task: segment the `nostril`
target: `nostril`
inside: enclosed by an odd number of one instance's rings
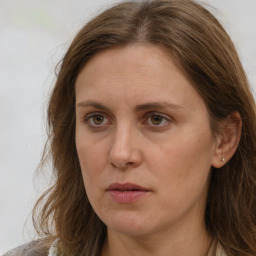
[[[136,167],[140,164],[142,160],[142,156],[140,151],[139,151],[135,148],[130,148],[126,150],[122,150],[119,148],[111,148],[111,149],[108,156],[108,161],[114,168],[118,168],[121,170],[123,170],[127,168],[131,168]]]

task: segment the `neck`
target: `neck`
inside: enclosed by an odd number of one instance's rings
[[[190,227],[179,227],[178,231],[172,232],[171,230],[161,231],[161,233],[157,232],[146,236],[130,236],[126,234],[119,233],[112,230],[108,230],[108,235],[102,249],[102,256],[120,256],[118,255],[127,256],[164,256],[168,255],[177,256],[188,256],[193,255],[202,256],[206,256],[213,238],[208,234],[203,223],[200,227],[196,226],[194,228]]]

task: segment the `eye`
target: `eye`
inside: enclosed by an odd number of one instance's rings
[[[109,123],[109,121],[103,114],[97,113],[93,113],[91,114],[86,116],[85,119],[86,123],[88,123],[88,125],[92,127],[99,128],[104,126]]]
[[[152,115],[150,118],[150,123],[154,125],[161,125],[162,122],[165,121],[163,117],[159,115]]]
[[[104,123],[104,117],[100,115],[96,115],[92,117],[91,118],[91,119],[93,123],[93,124],[98,125],[102,125],[100,124]]]
[[[152,113],[148,115],[147,114],[146,123],[147,124],[152,127],[152,126],[155,127],[163,127],[167,125],[168,125],[171,120],[171,118],[161,114],[156,113]]]

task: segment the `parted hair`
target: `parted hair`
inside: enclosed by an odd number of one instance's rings
[[[90,21],[78,32],[62,60],[60,64],[55,84],[49,101],[48,112],[48,130],[49,136],[42,162],[43,164],[48,157],[52,161],[55,183],[38,200],[33,211],[34,226],[39,234],[52,239],[59,237],[59,251],[61,255],[82,255],[93,256],[100,255],[101,247],[107,233],[106,226],[98,217],[89,203],[84,186],[75,143],[75,85],[78,74],[86,64],[96,53],[110,48],[132,44],[150,44],[165,48],[171,53],[175,62],[181,71],[191,83],[204,100],[209,112],[210,120],[213,133],[218,133],[218,121],[225,119],[234,111],[240,112],[242,122],[242,129],[240,142],[234,156],[222,167],[218,169],[212,167],[207,203],[205,211],[205,224],[210,233],[219,240],[228,255],[237,255],[256,256],[256,125],[255,102],[250,90],[246,76],[235,48],[230,38],[222,26],[217,20],[206,8],[192,0],[153,0],[151,1],[135,1],[123,2],[106,10]]]

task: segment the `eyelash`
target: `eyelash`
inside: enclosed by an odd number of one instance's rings
[[[157,112],[148,112],[150,113],[146,113],[143,117],[144,121],[143,120],[142,124],[145,125],[148,123],[148,126],[151,128],[158,128],[158,129],[166,127],[172,120],[172,118],[170,117]],[[110,124],[111,124],[111,121],[108,120],[111,118],[106,117],[106,114],[104,113],[98,112],[94,112],[85,116],[84,120],[87,125],[93,129],[104,129],[105,125]],[[93,120],[93,118],[95,118],[98,117],[103,118],[103,125],[101,124],[97,125]],[[155,117],[160,118],[161,121],[160,124],[149,124],[148,122],[150,122],[152,123],[152,118]],[[151,121],[148,120],[151,118]],[[161,123],[164,122],[164,124]]]
[[[94,129],[102,129],[102,125],[93,124],[92,121],[93,123],[93,118],[100,117],[102,117],[107,120],[106,115],[100,112],[93,112],[93,113],[86,115],[84,119],[87,125]]]
[[[152,118],[155,117],[159,118],[161,119],[161,123],[159,124],[149,124],[148,125],[153,128],[163,128],[167,126],[172,120],[171,117],[169,117],[160,113],[156,112],[150,112],[145,115],[145,122],[142,123],[145,124],[150,121],[149,120],[151,117],[151,123],[152,123]],[[164,119],[164,124],[162,124],[162,122]]]

